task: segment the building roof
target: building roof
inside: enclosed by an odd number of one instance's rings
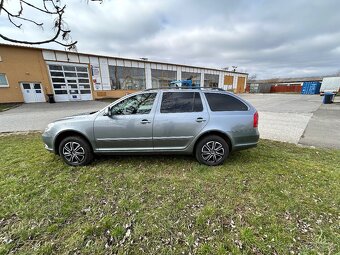
[[[163,64],[170,65],[180,66],[192,68],[209,69],[209,70],[220,71],[229,73],[233,74],[237,74],[248,75],[248,73],[240,72],[228,71],[216,68],[206,67],[197,66],[182,64],[164,62],[147,60],[128,58],[127,58],[112,56],[102,55],[90,53],[80,52],[75,52],[63,50],[58,50],[46,48],[30,46],[28,45],[16,44],[0,43],[0,46],[5,46],[21,48],[25,48],[42,50],[46,50],[67,53],[71,53],[84,55],[100,57],[113,58],[117,59],[135,61],[147,63]]]

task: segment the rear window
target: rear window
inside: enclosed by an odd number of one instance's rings
[[[164,92],[163,94],[160,112],[163,113],[175,113],[194,112],[198,112],[203,111],[202,101],[201,100],[200,93],[196,92]]]
[[[226,94],[210,93],[205,93],[209,106],[212,112],[213,111],[247,111],[248,109],[247,105],[246,105],[241,101],[234,97]]]

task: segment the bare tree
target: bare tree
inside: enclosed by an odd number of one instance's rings
[[[9,21],[14,27],[18,29],[22,29],[24,23],[31,23],[44,30],[44,23],[39,21],[35,16],[34,18],[25,16],[24,11],[29,8],[33,9],[37,11],[43,15],[49,15],[53,21],[53,32],[52,36],[43,40],[33,41],[26,40],[22,40],[17,38],[11,38],[1,33],[0,34],[0,38],[10,42],[17,43],[32,45],[36,45],[49,43],[54,42],[63,46],[70,50],[74,50],[76,47],[77,41],[73,41],[70,35],[71,31],[68,27],[63,18],[66,10],[66,5],[62,5],[61,0],[41,0],[41,6],[29,2],[24,0],[17,0],[19,4],[19,10],[15,12],[8,9],[5,4],[5,0],[0,0],[0,15],[6,15]],[[104,0],[86,0],[89,1],[97,1],[101,3]]]
[[[251,80],[256,80],[257,76],[255,73],[250,75],[249,75],[248,79]]]

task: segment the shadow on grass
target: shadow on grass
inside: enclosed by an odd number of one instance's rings
[[[98,165],[108,163],[113,161],[113,162],[121,164],[135,164],[137,165],[142,163],[145,164],[171,164],[175,161],[176,163],[191,164],[199,164],[196,159],[194,155],[184,155],[162,154],[141,154],[137,155],[96,155],[95,160],[92,165]],[[249,156],[247,152],[250,150],[245,150],[243,151],[237,151],[230,153],[224,164],[241,164],[248,163],[254,160],[254,158]]]

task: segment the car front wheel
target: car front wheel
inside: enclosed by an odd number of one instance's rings
[[[73,166],[83,166],[91,163],[92,162],[94,157],[93,154],[91,147],[88,142],[84,139],[80,137],[76,136],[70,136],[62,140],[59,147],[59,154],[62,158],[66,164]]]
[[[224,139],[219,136],[213,135],[205,137],[198,142],[195,153],[196,154],[196,158],[200,163],[211,166],[214,166],[222,164],[228,156],[229,154],[229,147],[227,143]]]

